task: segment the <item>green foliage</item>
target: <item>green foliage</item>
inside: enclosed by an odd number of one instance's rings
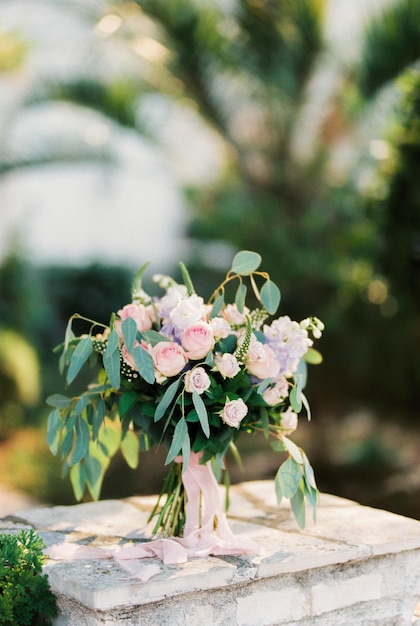
[[[376,16],[372,19],[365,32],[364,45],[362,52],[362,62],[359,68],[358,82],[363,95],[371,97],[386,84],[394,80],[409,67],[414,65],[420,58],[420,3],[416,0],[398,0],[386,7]]]
[[[0,534],[0,626],[39,626],[51,624],[51,619],[58,614],[55,598],[51,591],[47,575],[42,575],[42,566],[45,559],[43,553],[44,543],[34,531],[20,531],[17,535]]]

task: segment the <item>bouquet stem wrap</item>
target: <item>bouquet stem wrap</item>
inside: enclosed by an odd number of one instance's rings
[[[113,550],[83,546],[76,544],[64,544],[53,546],[45,552],[52,560],[103,559],[114,558],[122,568],[129,572],[130,576],[144,581],[161,571],[157,564],[145,565],[139,561],[145,558],[157,557],[166,565],[182,564],[191,558],[249,553],[259,552],[257,544],[245,536],[234,535],[229,526],[225,513],[221,511],[220,494],[218,485],[211,467],[211,463],[200,464],[201,453],[191,453],[188,466],[182,477],[186,495],[186,519],[183,537],[169,537],[155,539],[140,545],[132,545]]]

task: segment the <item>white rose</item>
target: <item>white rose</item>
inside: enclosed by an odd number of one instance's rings
[[[268,405],[273,406],[280,403],[280,401],[288,396],[288,384],[286,379],[283,376],[276,379],[275,385],[270,387],[263,393],[263,397],[265,401]]]
[[[227,320],[221,317],[213,317],[209,322],[212,327],[214,336],[216,340],[222,339],[228,337],[231,332],[231,327]]]
[[[284,429],[284,434],[290,434],[296,430],[298,423],[298,415],[293,411],[290,406],[286,411],[281,414],[281,428]]]
[[[204,393],[210,386],[211,382],[209,377],[203,367],[197,367],[193,369],[188,371],[185,376],[185,388],[187,392],[191,393],[196,392],[200,395]]]

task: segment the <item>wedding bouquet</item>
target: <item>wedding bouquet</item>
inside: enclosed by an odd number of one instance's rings
[[[65,471],[69,471],[76,499],[81,500],[86,488],[94,499],[99,498],[103,476],[113,456],[119,449],[130,467],[136,468],[140,451],[156,445],[165,446],[167,454],[165,463],[170,469],[154,512],[156,522],[154,531],[169,535],[181,534],[185,518],[185,498],[182,479],[193,456],[202,465],[211,463],[215,470],[225,468],[225,457],[229,450],[240,461],[236,444],[241,435],[261,432],[275,450],[285,454],[274,481],[278,501],[287,497],[300,527],[305,525],[305,498],[315,511],[318,495],[314,474],[306,455],[288,436],[297,428],[298,415],[303,408],[310,420],[309,404],[303,392],[306,381],[306,363],[320,363],[321,355],[313,347],[313,339],[321,336],[323,324],[314,316],[297,323],[285,315],[274,318],[280,302],[280,291],[268,274],[258,270],[262,259],[256,252],[242,251],[236,254],[224,281],[217,287],[207,302],[196,293],[185,265],[180,263],[183,285],[164,275],[153,276],[162,293],[151,297],[141,286],[147,263],[134,278],[131,302],[112,315],[108,327],[75,313],[69,321],[61,350],[60,371],[66,373],[66,381],[69,386],[87,364],[96,370],[96,379],[74,398],[57,393],[46,400],[52,409],[48,417],[47,442],[53,454],[60,453]],[[87,325],[87,333],[76,337],[73,331],[74,320],[80,320]],[[247,296],[258,304],[253,310],[247,307]],[[232,292],[232,302],[226,302],[227,292]]]

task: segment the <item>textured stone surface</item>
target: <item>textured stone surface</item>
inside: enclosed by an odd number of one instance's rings
[[[145,582],[134,580],[112,560],[49,562],[45,568],[52,587],[58,598],[62,613],[54,626],[93,626],[117,624],[151,626],[159,625],[178,626],[232,626],[338,626],[419,626],[415,608],[420,596],[420,522],[328,495],[322,495],[316,525],[309,519],[304,531],[299,530],[287,504],[277,507],[272,481],[257,481],[234,486],[231,490],[230,525],[235,534],[245,534],[258,544],[259,552],[253,555],[197,558],[180,565],[165,566],[157,559],[146,560],[159,566],[159,573]],[[12,532],[23,525],[36,528],[48,546],[65,541],[109,548],[148,540],[147,517],[155,501],[155,497],[136,497],[121,501],[113,500],[66,507],[36,508],[22,511],[0,521],[0,527]]]

